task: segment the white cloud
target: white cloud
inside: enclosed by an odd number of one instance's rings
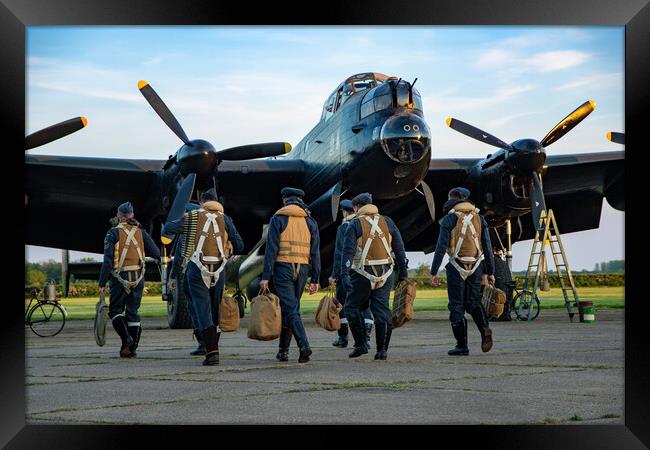
[[[557,87],[554,89],[560,91],[570,90],[587,86],[597,85],[600,89],[604,86],[616,83],[620,86],[623,80],[623,73],[619,72],[614,73],[598,74],[581,77]]]
[[[581,65],[592,58],[591,54],[575,50],[568,50],[550,51],[535,53],[529,56],[499,46],[482,52],[478,57],[474,65],[478,69],[499,69],[522,72],[535,71],[547,72],[560,70]]]
[[[550,51],[536,54],[527,60],[523,60],[523,62],[533,68],[535,68],[544,72],[564,69],[580,65],[592,58],[592,55],[587,53],[573,50],[564,50],[562,51]]]

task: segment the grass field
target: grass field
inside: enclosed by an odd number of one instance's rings
[[[592,301],[595,308],[624,308],[624,287],[586,287],[578,289],[579,299],[586,301]],[[436,290],[421,290],[417,292],[415,303],[415,311],[447,311],[447,291],[442,289]],[[68,314],[68,320],[83,319],[93,319],[95,312],[95,305],[98,300],[97,298],[66,298],[61,300]],[[141,317],[166,317],[166,303],[158,296],[149,296],[143,298],[140,310]],[[555,288],[550,291],[539,293],[542,308],[563,308],[565,303],[560,288]],[[319,301],[324,295],[323,291],[313,295],[303,295],[301,303],[301,310],[303,314],[314,314]]]

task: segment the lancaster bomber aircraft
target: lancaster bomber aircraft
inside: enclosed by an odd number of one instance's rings
[[[254,144],[219,151],[202,139],[190,140],[170,110],[147,82],[137,84],[144,97],[184,145],[166,161],[33,155],[26,156],[26,244],[89,252],[101,253],[105,234],[118,204],[129,199],[134,205],[137,218],[162,245],[166,254],[173,252],[173,242],[159,234],[163,223],[183,210],[184,203],[216,184],[227,213],[233,218],[246,244],[245,253],[229,259],[228,283],[240,292],[255,292],[262,269],[265,224],[281,205],[280,190],[287,185],[301,188],[306,192],[305,201],[321,227],[322,283],[326,285],[332,258],[339,198],[370,191],[381,211],[396,220],[408,251],[434,251],[443,204],[451,187],[465,185],[472,191],[472,199],[485,214],[494,234],[509,248],[513,242],[534,238],[534,223],[544,208],[553,208],[561,233],[598,228],[603,198],[617,210],[624,210],[624,152],[616,151],[569,155],[547,155],[546,148],[572,129],[596,107],[592,100],[585,102],[549,131],[541,140],[519,139],[509,144],[456,118],[447,119],[448,127],[499,149],[485,158],[437,159],[429,128],[424,117],[421,97],[412,82],[372,72],[353,75],[341,83],[326,100],[319,123],[293,148],[284,143]],[[182,288],[176,288],[172,295],[162,297],[168,301],[169,323],[172,328],[191,327]],[[98,275],[100,263],[81,263],[69,268],[79,278]],[[159,270],[148,270],[148,279],[165,280],[170,266],[165,256]]]

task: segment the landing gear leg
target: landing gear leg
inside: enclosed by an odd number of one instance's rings
[[[512,245],[511,234],[512,236],[511,220],[507,218],[505,222],[506,228],[507,245],[506,252],[506,261],[510,270],[511,272],[512,270]]]

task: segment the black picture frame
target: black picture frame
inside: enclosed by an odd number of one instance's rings
[[[25,214],[16,215],[12,211],[24,211],[23,194],[24,176],[18,167],[23,167],[24,159],[19,149],[24,143],[25,75],[25,27],[33,25],[144,25],[163,24],[312,25],[460,25],[625,25],[625,129],[627,146],[637,153],[626,156],[625,177],[633,181],[632,163],[645,148],[640,145],[641,129],[648,115],[650,68],[650,7],[647,0],[610,1],[520,0],[463,1],[434,3],[421,0],[402,2],[371,2],[351,8],[346,2],[305,3],[293,7],[277,3],[243,4],[197,0],[176,1],[146,0],[131,1],[35,0],[3,0],[0,4],[0,88],[2,92],[2,122],[5,126],[4,164],[11,169],[5,173],[4,206],[11,209],[4,222],[5,267],[14,264],[13,257],[24,252],[24,244],[14,237]],[[575,449],[646,448],[650,445],[649,380],[648,320],[644,305],[650,303],[638,274],[647,266],[643,262],[636,267],[627,250],[636,245],[626,243],[627,273],[625,321],[625,426],[441,426],[425,431],[435,445],[450,445],[455,440],[475,440],[482,448],[560,448]],[[17,301],[23,288],[5,271],[9,289],[0,321],[2,370],[0,376],[0,443],[8,448],[99,448],[132,447],[135,439],[151,444],[168,438],[171,433],[161,433],[160,427],[25,425],[25,366],[24,325]],[[226,443],[224,433],[246,444],[249,438],[239,428],[230,426],[216,431],[211,427],[195,427],[191,430],[177,430],[194,438],[203,437]],[[355,426],[352,430],[365,440],[387,436],[384,431]],[[644,214],[626,208],[626,225],[642,223]],[[279,431],[277,443],[288,438],[285,431]],[[631,205],[644,205],[642,200]]]

